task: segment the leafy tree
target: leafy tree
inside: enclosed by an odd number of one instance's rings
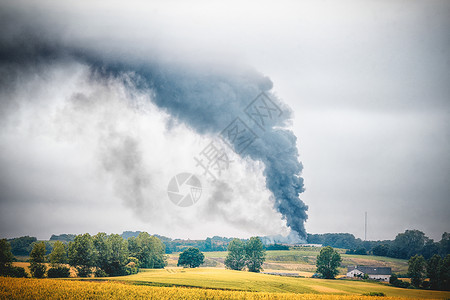
[[[433,255],[438,254],[440,250],[439,243],[435,243],[432,239],[427,239],[424,246],[421,251],[421,255],[426,259],[430,259]]]
[[[108,238],[108,243],[111,248],[110,256],[108,262],[108,268],[104,270],[111,276],[117,276],[126,274],[125,266],[127,265],[128,261],[128,248],[127,241],[123,239],[120,235],[116,234],[111,234]]]
[[[46,267],[44,263],[46,250],[44,242],[37,242],[39,243],[35,243],[30,253],[30,270],[33,277],[39,278],[43,278],[45,274],[46,270]]]
[[[262,270],[262,266],[265,260],[265,251],[263,243],[259,237],[251,237],[245,246],[245,257],[247,269],[251,272],[259,272]]]
[[[442,260],[440,256],[435,254],[427,261],[426,268],[427,277],[429,278],[430,289],[439,289],[440,279],[439,272],[441,264],[441,260]]]
[[[64,264],[67,263],[67,255],[64,244],[60,241],[56,241],[54,244],[52,251],[49,255],[49,261],[52,267],[58,267],[62,265],[60,264]]]
[[[395,239],[391,248],[390,256],[394,257],[407,259],[417,254],[421,253],[422,250],[425,244],[429,239],[425,235],[424,233],[418,230],[406,230],[405,232],[397,235]]]
[[[308,234],[307,239],[308,243],[317,244],[321,244],[325,246],[330,246],[338,248],[351,249],[355,249],[359,247],[362,242],[360,239],[356,239],[353,234],[345,233],[327,233],[325,234]]]
[[[47,276],[50,278],[65,278],[70,276],[70,269],[63,264],[67,263],[67,255],[64,244],[60,241],[55,241],[52,251],[48,256],[51,267],[47,272]]]
[[[106,235],[106,233],[99,233],[93,237],[93,242],[96,252],[96,267],[100,268],[96,272],[96,277],[115,276],[125,275],[126,273],[125,267],[128,262],[128,246],[127,241],[123,239],[121,235],[116,234]]]
[[[440,253],[443,257],[450,253],[450,233],[444,232],[444,233],[440,242],[439,243]]]
[[[0,272],[11,265],[14,259],[14,257],[11,251],[11,247],[9,242],[5,239],[1,239],[0,242]]]
[[[191,268],[195,268],[200,266],[204,261],[204,254],[200,252],[200,250],[196,248],[190,247],[182,252],[179,256],[177,266],[187,266]]]
[[[129,255],[136,258],[139,256],[140,248],[138,238],[133,236],[134,237],[130,237],[127,239],[128,245]]]
[[[0,276],[21,277],[28,277],[28,276],[24,268],[12,266],[12,263],[14,259],[14,257],[11,251],[11,246],[9,242],[5,239],[0,239]]]
[[[230,269],[235,270],[242,270],[246,265],[246,246],[244,242],[239,239],[233,239],[228,246],[228,252],[227,256],[225,260],[225,266]]]
[[[419,288],[423,282],[423,280],[425,277],[425,259],[420,255],[416,255],[412,257],[411,257],[408,262],[408,274],[411,278],[411,283],[414,287]]]
[[[37,237],[24,236],[23,237],[15,238],[10,240],[11,248],[12,253],[15,255],[20,256],[18,255],[24,256],[28,256],[33,247],[33,243],[37,242]]]
[[[342,260],[341,256],[336,250],[329,246],[322,248],[317,258],[316,264],[317,268],[316,272],[322,274],[323,278],[330,279],[334,279],[338,272],[338,268]]]
[[[73,242],[69,242],[69,248],[68,252],[69,262],[70,265],[76,268],[79,277],[89,277],[92,273],[92,269],[95,265],[96,259],[96,253],[94,248],[93,241],[92,237],[87,233],[82,234],[76,236]]]
[[[95,249],[95,253],[96,259],[95,265],[96,267],[102,269],[105,273],[107,268],[108,270],[109,260],[111,256],[112,249],[110,243],[108,242],[106,233],[98,233],[92,237],[93,244]],[[105,276],[100,276],[103,277],[107,277]],[[101,273],[97,273],[97,275],[99,274]]]
[[[357,255],[367,255],[366,249],[361,247],[361,248],[356,249],[354,253]]]
[[[447,254],[445,258],[441,260],[441,263],[439,269],[439,273],[440,283],[439,285],[441,290],[450,290],[450,254]]]
[[[151,236],[146,232],[140,232],[137,238],[129,238],[128,243],[129,255],[138,258],[141,267],[146,268],[164,268],[166,265],[165,249],[165,245],[155,236]]]
[[[373,255],[378,256],[387,256],[389,251],[389,246],[385,244],[383,244],[375,246],[372,250]]]
[[[213,246],[212,241],[212,239],[208,237],[208,238],[205,239],[204,246],[204,251],[212,251]]]

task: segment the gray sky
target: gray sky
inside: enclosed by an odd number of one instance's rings
[[[3,16],[2,45],[28,39],[22,32],[32,32],[32,37],[40,42],[94,51],[100,55],[145,61],[149,58],[191,64],[209,64],[229,70],[231,65],[252,67],[272,79],[274,93],[294,110],[292,129],[297,137],[306,191],[299,196],[309,207],[306,229],[312,233],[349,232],[363,238],[365,210],[369,216],[368,239],[391,239],[406,229],[420,229],[435,240],[450,229],[450,34],[450,3],[446,1],[325,1],[238,2],[198,1],[186,3],[179,1],[127,2],[95,1],[83,4],[78,1],[52,2],[0,1]],[[32,68],[7,69],[3,55],[2,74],[16,74],[15,81],[2,80],[0,123],[0,235],[5,236],[32,235],[47,239],[52,233],[119,232],[126,230],[143,230],[175,237],[201,238],[214,235],[233,236],[288,233],[280,215],[272,207],[269,191],[264,187],[263,165],[238,158],[225,179],[233,193],[214,202],[204,200],[187,209],[174,207],[167,198],[166,187],[171,175],[194,168],[192,158],[212,137],[199,134],[180,123],[168,133],[166,126],[170,116],[151,104],[151,97],[134,90],[129,91],[119,82],[104,82],[90,78],[88,66],[69,60]],[[121,171],[126,165],[116,165],[107,158],[126,150],[140,161],[132,169],[135,178],[150,178],[141,188],[145,196],[140,205],[131,208],[126,199],[136,197],[125,192],[131,182]],[[131,142],[122,144],[124,136]],[[124,150],[117,145],[130,145]],[[206,200],[210,190],[204,190]]]

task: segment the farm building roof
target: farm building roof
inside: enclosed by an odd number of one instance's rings
[[[372,275],[391,275],[391,268],[389,267],[382,267],[360,266],[350,266],[352,267],[348,267],[348,272],[350,272],[356,269],[365,274]]]

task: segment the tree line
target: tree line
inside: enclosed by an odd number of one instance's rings
[[[408,261],[408,275],[411,279],[411,284],[400,280],[396,275],[392,275],[389,282],[394,286],[407,288],[411,286],[417,288],[437,290],[450,290],[450,253],[443,258],[439,255],[435,254],[430,259],[426,259],[421,255],[413,255]]]
[[[166,265],[165,246],[158,238],[142,231],[137,237],[132,237],[127,240],[120,235],[114,234],[99,233],[93,236],[88,233],[77,235],[68,244],[56,240],[50,253],[46,255],[46,244],[42,242],[33,242],[30,253],[30,271],[32,276],[37,278],[48,277],[69,277],[70,271],[68,265],[74,268],[79,277],[88,277],[93,274],[98,277],[127,275],[137,273],[139,268],[164,268]],[[14,259],[10,243],[3,238],[0,243],[0,275],[19,277],[27,273],[19,267],[13,267],[12,263]],[[51,263],[48,271],[45,263]]]
[[[442,235],[442,238],[438,243],[429,238],[422,232],[418,230],[407,230],[403,233],[399,233],[394,240],[376,241],[363,241],[353,235],[348,233],[308,234],[307,241],[313,244],[321,244],[324,246],[330,246],[335,248],[348,249],[347,254],[360,254],[358,255],[372,254],[378,256],[384,256],[396,258],[407,259],[415,255],[422,255],[425,259],[429,259],[434,255],[439,255],[443,257],[450,253],[450,234],[446,232]]]

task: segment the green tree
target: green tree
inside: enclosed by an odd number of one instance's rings
[[[439,289],[444,290],[450,290],[450,254],[447,254],[445,258],[441,260],[441,263],[439,269]]]
[[[444,232],[441,240],[439,243],[440,253],[443,257],[450,253],[450,233]]]
[[[416,255],[412,257],[411,257],[408,262],[408,274],[411,278],[411,283],[414,287],[419,288],[423,282],[423,280],[425,277],[425,259],[420,255]]]
[[[266,255],[264,247],[262,242],[259,237],[251,237],[245,246],[245,259],[247,268],[251,272],[259,272],[262,270],[262,266],[265,260],[265,255]]]
[[[76,268],[79,277],[89,277],[92,273],[92,269],[95,265],[96,259],[96,254],[94,246],[92,237],[87,233],[82,234],[76,236],[73,242],[69,242],[69,248],[68,252],[69,262],[70,265]]]
[[[246,265],[246,246],[244,242],[241,240],[236,238],[232,240],[228,246],[228,252],[227,256],[225,260],[225,266],[230,269],[235,270],[242,270]]]
[[[9,242],[5,239],[0,239],[0,276],[21,277],[27,277],[27,274],[24,268],[20,267],[16,267],[12,265],[12,263],[14,259],[14,257],[11,251],[11,246]]]
[[[138,241],[137,237],[130,237],[127,239],[128,245],[129,255],[137,258],[139,255],[140,249],[139,245],[139,241]]]
[[[92,237],[93,244],[95,249],[95,255],[96,257],[95,266],[100,269],[105,273],[107,273],[103,276],[108,276],[108,272],[106,271],[109,267],[109,261],[112,254],[112,248],[108,240],[107,235],[106,233],[100,232],[102,233],[98,233]],[[100,274],[97,271],[97,275]]]
[[[196,248],[190,247],[182,252],[179,256],[177,266],[187,266],[191,268],[195,268],[200,266],[204,261],[204,254],[200,252],[200,250]]]
[[[329,279],[334,279],[338,272],[338,268],[342,260],[340,254],[334,249],[330,246],[322,248],[317,258],[316,265],[317,269],[317,273],[322,274],[324,278]]]
[[[67,263],[67,255],[64,244],[60,241],[56,241],[53,246],[52,252],[48,256],[49,261],[52,267],[47,271],[47,276],[50,278],[65,278],[70,276],[70,269],[63,264]]]
[[[108,238],[108,243],[111,248],[110,256],[108,262],[108,267],[105,271],[111,276],[118,276],[127,274],[125,268],[128,262],[128,257],[129,257],[127,241],[123,239],[120,235],[116,234],[111,234]]]
[[[427,277],[429,278],[430,288],[431,289],[439,289],[440,278],[439,273],[440,268],[442,260],[440,256],[435,254],[427,261],[426,268]]]
[[[9,242],[5,239],[1,239],[0,242],[0,274],[3,274],[2,270],[4,270],[8,267],[10,267],[14,259],[14,257],[11,251],[11,246]]]
[[[39,243],[35,243],[30,253],[30,271],[33,277],[38,278],[43,278],[45,274],[46,270],[46,267],[44,263],[45,261],[45,255],[46,251],[45,244],[44,242],[37,242]]]
[[[390,250],[390,256],[399,258],[403,258],[407,259],[414,255],[421,253],[425,245],[429,240],[424,233],[418,230],[406,230],[405,232],[397,235],[394,241]]]
[[[389,251],[389,246],[385,244],[381,244],[376,246],[372,249],[373,255],[378,256],[387,256]]]
[[[15,238],[10,240],[11,247],[11,251],[14,255],[18,255],[27,256],[31,252],[33,245],[33,243],[37,242],[37,237],[24,236],[23,237]]]
[[[56,241],[54,244],[52,251],[49,255],[49,261],[52,267],[58,267],[62,265],[60,264],[64,264],[67,263],[67,255],[64,244],[60,241]]]
[[[130,256],[138,258],[140,267],[145,268],[163,268],[167,265],[165,253],[165,245],[160,239],[155,236],[151,236],[146,232],[140,232],[136,238],[128,238],[128,244],[129,254]]]

